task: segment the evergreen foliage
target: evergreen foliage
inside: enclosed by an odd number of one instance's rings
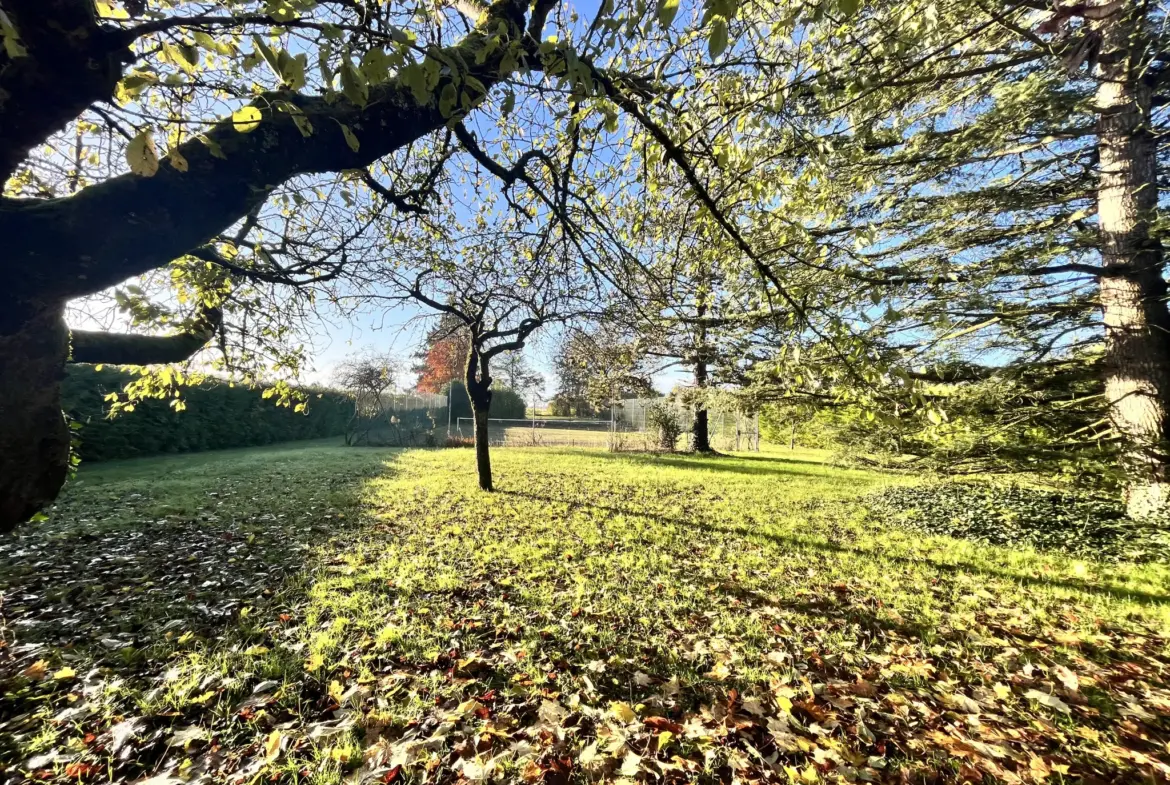
[[[265,399],[259,391],[218,381],[184,389],[184,411],[178,411],[166,401],[150,399],[139,402],[134,412],[110,418],[105,397],[120,390],[134,375],[111,368],[97,369],[90,365],[69,366],[63,385],[63,407],[70,417],[80,424],[78,450],[83,461],[100,461],[165,453],[190,452],[261,445],[280,442],[340,436],[352,415],[353,402],[337,392],[325,390],[304,390],[308,399],[304,413]]]

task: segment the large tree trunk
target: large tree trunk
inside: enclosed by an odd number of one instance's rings
[[[709,433],[709,412],[707,408],[705,399],[701,398],[695,409],[692,427],[692,444],[694,452],[707,453],[712,451]],[[700,359],[695,362],[694,371],[694,377],[695,383],[701,395],[705,392],[708,384],[708,371],[706,362]]]
[[[1099,283],[1105,333],[1105,387],[1111,422],[1125,443],[1124,461],[1129,477],[1125,500],[1131,517],[1149,517],[1170,507],[1170,454],[1166,451],[1170,427],[1170,315],[1167,309],[1161,243],[1150,235],[1150,225],[1158,200],[1155,142],[1150,131],[1151,89],[1141,80],[1144,61],[1138,6],[1122,3],[1097,26],[1102,37],[1101,78],[1097,92],[1100,171],[1098,202],[1104,272]]]
[[[39,511],[56,497],[68,474],[70,446],[70,433],[61,410],[61,385],[68,348],[68,334],[60,308],[48,308],[17,324],[0,317],[0,421],[5,426],[0,429],[0,532],[7,532]]]

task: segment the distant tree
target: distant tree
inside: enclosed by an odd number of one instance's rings
[[[417,356],[421,360],[413,369],[418,375],[416,388],[419,392],[432,393],[441,393],[451,381],[462,378],[464,371],[464,364],[469,348],[468,334],[462,322],[448,314],[441,314],[438,325],[429,331]]]
[[[570,407],[572,414],[589,414],[620,399],[654,394],[650,378],[651,370],[639,339],[612,322],[603,320],[589,329],[573,329],[566,334],[554,363],[558,380],[558,390],[553,406]]]
[[[348,393],[354,401],[354,412],[346,432],[346,444],[356,443],[369,436],[369,425],[381,423],[390,424],[390,414],[385,401],[385,394],[394,388],[399,371],[399,362],[390,355],[367,351],[349,357],[340,364],[334,374],[335,383]]]
[[[468,228],[449,215],[444,225],[399,235],[393,263],[370,261],[367,278],[372,287],[366,295],[370,302],[402,302],[410,299],[427,307],[465,336],[467,350],[463,360],[463,382],[470,398],[475,426],[476,465],[480,488],[493,491],[489,444],[489,416],[494,391],[491,365],[495,359],[523,349],[530,336],[541,327],[570,321],[595,311],[600,292],[558,223],[543,224],[498,213],[480,213]]]
[[[543,392],[545,381],[543,375],[532,369],[522,351],[508,352],[503,358],[500,364],[500,371],[501,377],[507,388],[513,390],[522,397],[530,393],[539,394]]]

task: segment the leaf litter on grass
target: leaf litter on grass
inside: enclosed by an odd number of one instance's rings
[[[334,782],[891,782],[1116,783],[1170,776],[1166,643],[1157,620],[1041,591],[979,574],[905,566],[898,577],[843,548],[802,537],[832,530],[835,542],[851,537],[848,511],[834,505],[863,489],[834,486],[831,470],[792,480],[778,498],[775,480],[758,474],[718,481],[683,467],[658,468],[591,457],[500,453],[501,493],[481,495],[463,473],[466,451],[406,454],[392,475],[367,484],[360,505],[297,511],[279,495],[264,495],[259,505],[272,513],[264,554],[308,518],[328,516],[312,559],[290,549],[310,572],[237,599],[252,611],[198,627],[186,643],[147,624],[134,644],[152,654],[137,661],[92,643],[113,628],[95,619],[65,643],[56,631],[34,655],[44,670],[6,676],[1,733],[19,757],[3,773],[10,779],[245,783],[259,779]],[[311,468],[334,477],[362,467],[356,453],[339,451]],[[104,581],[93,595],[98,608],[118,597],[118,585]],[[6,596],[17,596],[27,575],[3,571]],[[247,504],[220,509],[230,521],[242,518]],[[224,547],[219,558],[224,570],[241,553]],[[124,564],[119,585],[142,586]],[[53,679],[69,657],[74,676]],[[15,630],[26,610],[6,617]]]

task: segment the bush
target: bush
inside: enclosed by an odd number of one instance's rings
[[[1126,517],[1122,505],[1117,501],[1100,497],[989,483],[967,482],[944,482],[932,485],[890,488],[866,498],[866,505],[871,515],[881,522],[919,532],[963,538],[996,545],[1032,547],[1041,550],[1054,550],[1085,558],[1140,561],[1161,560],[1170,557],[1170,537],[1164,523],[1140,523]]]
[[[119,391],[135,376],[114,368],[97,369],[86,364],[68,367],[62,390],[64,411],[81,424],[79,453],[84,461],[100,461],[165,453],[189,452],[269,444],[278,442],[341,436],[352,414],[354,404],[343,395],[327,390],[308,390],[307,413],[298,413],[262,398],[260,391],[218,381],[185,389],[182,396],[187,410],[177,413],[166,400],[149,399],[138,403],[134,411],[108,419],[105,395]]]
[[[673,407],[661,402],[655,402],[646,408],[645,413],[647,429],[657,434],[659,449],[674,452],[678,438],[682,432],[682,424],[677,412]]]

